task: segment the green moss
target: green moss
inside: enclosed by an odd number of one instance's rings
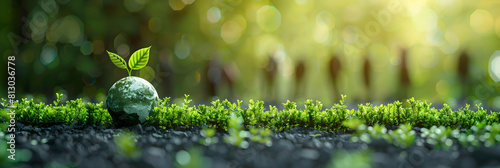
[[[421,128],[421,134],[417,135],[411,128],[413,127],[409,124],[400,125],[396,130],[387,130],[384,125],[366,126],[364,123],[357,126],[356,130],[351,139],[354,142],[362,141],[368,143],[369,143],[374,139],[383,139],[386,141],[402,148],[406,148],[416,143],[419,145],[426,143],[437,149],[449,149],[455,142],[471,151],[483,145],[486,147],[491,147],[500,143],[500,124],[495,123],[488,125],[484,122],[477,123],[466,130],[453,129],[449,127],[439,126],[433,126],[430,128]]]
[[[446,103],[442,109],[431,108],[431,104],[424,101],[419,101],[412,98],[403,103],[398,101],[385,105],[374,106],[368,103],[358,105],[358,110],[349,109],[344,105],[345,95],[340,102],[327,109],[323,109],[323,105],[318,101],[306,100],[304,110],[298,109],[295,102],[288,101],[283,103],[284,109],[279,111],[275,106],[264,107],[264,102],[250,100],[247,108],[241,109],[241,101],[233,102],[216,100],[209,105],[191,106],[189,96],[185,95],[184,103],[180,105],[169,103],[170,98],[164,98],[154,108],[145,122],[145,126],[157,126],[164,129],[175,128],[181,126],[193,126],[204,125],[208,126],[203,144],[209,145],[217,142],[216,137],[212,137],[215,130],[230,133],[225,138],[226,142],[241,146],[246,140],[250,140],[267,144],[271,142],[269,138],[271,131],[284,131],[297,126],[306,127],[312,127],[320,131],[336,132],[341,131],[347,132],[355,130],[351,140],[369,143],[374,139],[383,139],[390,143],[403,148],[408,147],[415,143],[420,144],[426,143],[432,145],[436,148],[449,148],[454,142],[466,146],[471,150],[482,145],[489,147],[498,144],[500,140],[500,115],[496,112],[487,113],[479,104],[476,111],[471,110],[469,104],[457,111],[453,111]],[[14,103],[17,122],[37,126],[61,123],[72,125],[86,125],[113,126],[113,120],[102,103],[83,103],[81,99],[72,100],[61,103],[60,99],[61,95],[57,94],[58,99],[52,104],[36,103],[32,100],[23,99]],[[420,127],[422,133],[418,135],[411,129],[415,126]],[[399,126],[396,130],[386,130],[386,125]],[[4,120],[0,124],[6,124],[8,116],[3,116]],[[4,102],[4,107],[11,105]]]
[[[118,148],[118,154],[126,156],[132,158],[136,158],[140,156],[140,149],[136,144],[134,140],[136,139],[135,135],[133,133],[129,132],[125,132],[125,133],[121,135],[119,134],[114,136],[113,138],[115,143]]]
[[[329,108],[323,109],[321,102],[309,100],[305,101],[305,110],[297,109],[296,103],[288,101],[283,104],[285,109],[279,110],[275,106],[263,107],[265,102],[250,100],[247,108],[241,109],[242,100],[234,103],[227,101],[216,100],[207,105],[191,106],[187,95],[182,105],[170,104],[170,98],[164,98],[154,108],[144,124],[148,126],[158,126],[162,128],[175,128],[181,126],[197,126],[202,124],[221,131],[227,131],[231,115],[241,118],[243,128],[247,130],[254,127],[266,128],[277,131],[282,131],[298,126],[315,128],[321,131],[336,132],[356,128],[345,124],[345,120],[356,119],[367,126],[384,125],[391,125],[396,126],[410,123],[421,128],[430,128],[434,126],[442,126],[454,129],[470,128],[477,123],[483,123],[487,125],[500,122],[500,115],[496,112],[489,113],[478,105],[476,111],[471,110],[468,105],[454,112],[446,103],[442,109],[430,108],[431,104],[424,101],[419,101],[412,98],[403,103],[398,101],[385,105],[374,106],[368,103],[358,105],[358,110],[348,110],[343,100]],[[43,123],[61,122],[67,124],[108,126],[113,124],[108,112],[101,103],[83,103],[81,99],[67,101],[61,104],[58,99],[54,104],[35,103],[31,100],[24,99],[15,103],[16,117],[17,121],[25,124],[36,125]]]
[[[32,99],[28,100],[25,98],[11,105],[15,106],[16,121],[24,124],[37,126],[41,125],[62,123],[69,125],[93,125],[108,126],[112,125],[112,120],[107,110],[102,107],[102,103],[84,103],[81,99],[71,100],[64,103],[60,103],[61,95],[58,94],[58,99],[54,101],[54,105],[50,104],[46,105],[45,103],[35,103]]]

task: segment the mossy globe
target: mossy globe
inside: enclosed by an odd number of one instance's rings
[[[109,113],[117,125],[122,126],[128,126],[137,124],[145,122],[150,113],[154,108],[157,104],[159,99],[156,91],[154,87],[147,81],[141,78],[137,77],[126,77],[121,79],[112,85],[108,92],[106,99],[106,103]]]

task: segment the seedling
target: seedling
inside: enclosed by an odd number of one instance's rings
[[[128,61],[128,67],[125,60],[117,54],[114,53],[106,50],[113,64],[122,69],[126,69],[130,78],[132,70],[138,70],[144,67],[145,67],[148,62],[149,58],[149,53],[151,46],[149,47],[143,48],[136,51],[132,54]]]

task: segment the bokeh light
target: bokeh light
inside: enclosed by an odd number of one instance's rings
[[[192,3],[196,0],[182,0],[183,3],[187,5],[193,4]]]
[[[149,80],[156,88],[160,97],[181,97],[185,94],[191,95],[194,100],[206,101],[218,98],[264,100],[268,102],[282,102],[288,99],[300,102],[305,99],[318,99],[326,105],[337,102],[339,94],[347,95],[348,101],[364,101],[385,102],[396,99],[401,100],[410,97],[437,102],[450,102],[458,106],[468,103],[483,102],[485,106],[495,107],[500,98],[500,73],[498,69],[500,38],[500,13],[496,11],[500,4],[492,0],[476,1],[458,1],[444,0],[424,1],[360,0],[356,1],[302,0],[289,1],[202,0],[178,0],[156,1],[148,0],[100,1],[89,1],[51,0],[35,3],[22,0],[21,3],[12,3],[12,11],[0,20],[7,27],[0,30],[0,35],[11,39],[0,42],[6,49],[1,51],[5,55],[17,55],[16,64],[19,69],[19,93],[34,97],[46,96],[49,101],[53,95],[47,89],[59,87],[67,92],[71,99],[81,95],[90,101],[101,101],[109,88],[114,82],[128,75],[127,71],[114,67],[105,50],[117,53],[127,61],[135,50],[152,45],[148,66],[130,74]]]
[[[281,24],[281,14],[276,7],[269,5],[265,5],[258,10],[257,13],[256,17],[258,25],[260,26],[260,28],[266,31],[273,31],[279,28]]]
[[[190,154],[187,151],[181,150],[180,151],[176,153],[175,158],[177,162],[178,163],[182,166],[186,166],[189,162],[190,164],[191,158]]]
[[[186,5],[183,1],[179,0],[169,0],[169,4],[172,9],[175,10],[182,10]]]
[[[493,23],[493,18],[491,14],[487,10],[477,9],[470,15],[470,25],[476,32],[481,33],[487,32],[492,29]]]
[[[234,20],[229,20],[224,23],[221,28],[221,36],[224,41],[228,43],[233,43],[239,40],[245,29],[246,23],[246,22],[243,17],[239,16],[240,17],[236,16]]]
[[[29,25],[29,27],[31,31],[31,36],[36,43],[41,43],[44,38],[44,34],[45,34],[48,28],[48,21],[49,19],[46,13],[42,12],[44,11],[37,10],[33,15],[31,21]]]
[[[221,12],[219,8],[215,7],[211,7],[207,12],[207,18],[209,22],[213,23],[217,23],[221,18]]]
[[[322,27],[333,28],[335,24],[334,19],[330,12],[326,11],[320,11],[316,16],[316,24],[318,27]]]
[[[500,50],[496,50],[490,58],[488,66],[489,72],[490,77],[496,82],[500,82]]]
[[[424,31],[428,31],[434,29],[437,25],[438,17],[437,19],[437,14],[431,9],[427,7],[422,7],[413,18],[414,23],[418,29]]]
[[[190,55],[191,51],[191,47],[188,41],[187,40],[185,35],[183,36],[182,36],[180,40],[179,40],[175,46],[175,47],[174,51],[176,56],[180,59],[185,59]]]
[[[160,31],[162,28],[162,20],[158,17],[154,17],[150,19],[148,23],[148,27],[151,32],[156,33],[160,32]]]
[[[51,63],[56,59],[57,55],[57,49],[55,45],[50,43],[49,43],[45,45],[44,46],[40,55],[40,61],[43,65],[47,65]]]
[[[130,49],[128,45],[126,44],[120,44],[116,49],[118,54],[121,55],[125,56],[123,57],[128,57],[129,54],[130,56]]]
[[[315,30],[314,31],[314,37],[315,41],[319,43],[323,43],[327,42],[328,38],[329,40],[330,35],[329,32],[330,34],[328,27],[322,26],[317,26]]]
[[[81,41],[83,37],[83,23],[78,17],[71,15],[68,16],[64,17],[55,21],[50,27],[48,35],[49,33],[50,35],[52,40],[51,41],[57,42],[57,41],[65,43],[76,43]]]
[[[155,71],[149,66],[148,66],[144,67],[144,68],[140,70],[140,72],[139,76],[144,79],[150,82],[154,79],[155,75]]]
[[[80,50],[83,55],[90,55],[93,51],[94,50],[93,47],[93,43],[89,41],[87,41],[83,42],[80,46]]]
[[[439,80],[441,81],[437,82],[435,88],[436,88],[436,92],[441,96],[445,96],[449,94],[450,90],[449,87],[450,89],[450,87],[446,80]]]
[[[356,27],[352,25],[347,25],[343,30],[343,38],[345,42],[352,44],[358,40],[359,36],[359,29]]]

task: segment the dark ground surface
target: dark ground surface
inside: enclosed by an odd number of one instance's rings
[[[301,128],[297,127],[283,132],[274,132],[271,136],[273,145],[269,147],[263,144],[250,141],[249,147],[244,149],[222,142],[225,133],[217,133],[218,143],[207,146],[201,145],[199,141],[203,138],[200,134],[201,127],[195,127],[171,129],[164,130],[153,127],[144,128],[140,125],[127,128],[115,128],[111,129],[89,126],[71,126],[59,125],[43,128],[36,128],[19,124],[16,128],[16,149],[27,149],[32,152],[30,161],[16,167],[51,167],[68,166],[97,168],[114,167],[126,168],[131,167],[173,167],[177,164],[176,155],[177,151],[199,148],[202,152],[202,166],[221,168],[228,167],[251,167],[268,168],[289,167],[293,168],[320,167],[326,167],[335,158],[345,158],[336,160],[332,162],[350,162],[349,157],[341,157],[339,151],[348,151],[352,153],[360,150],[371,149],[369,154],[374,167],[451,167],[455,168],[466,167],[500,167],[500,145],[488,148],[481,148],[470,152],[456,143],[448,150],[436,150],[426,145],[420,146],[415,145],[407,149],[402,149],[389,144],[384,141],[375,141],[370,144],[349,142],[350,134],[320,132],[310,128]],[[118,154],[119,149],[113,140],[117,134],[124,134],[126,130],[131,130],[136,136],[136,144],[139,148],[140,155],[134,158]],[[316,137],[310,135],[322,134]]]

